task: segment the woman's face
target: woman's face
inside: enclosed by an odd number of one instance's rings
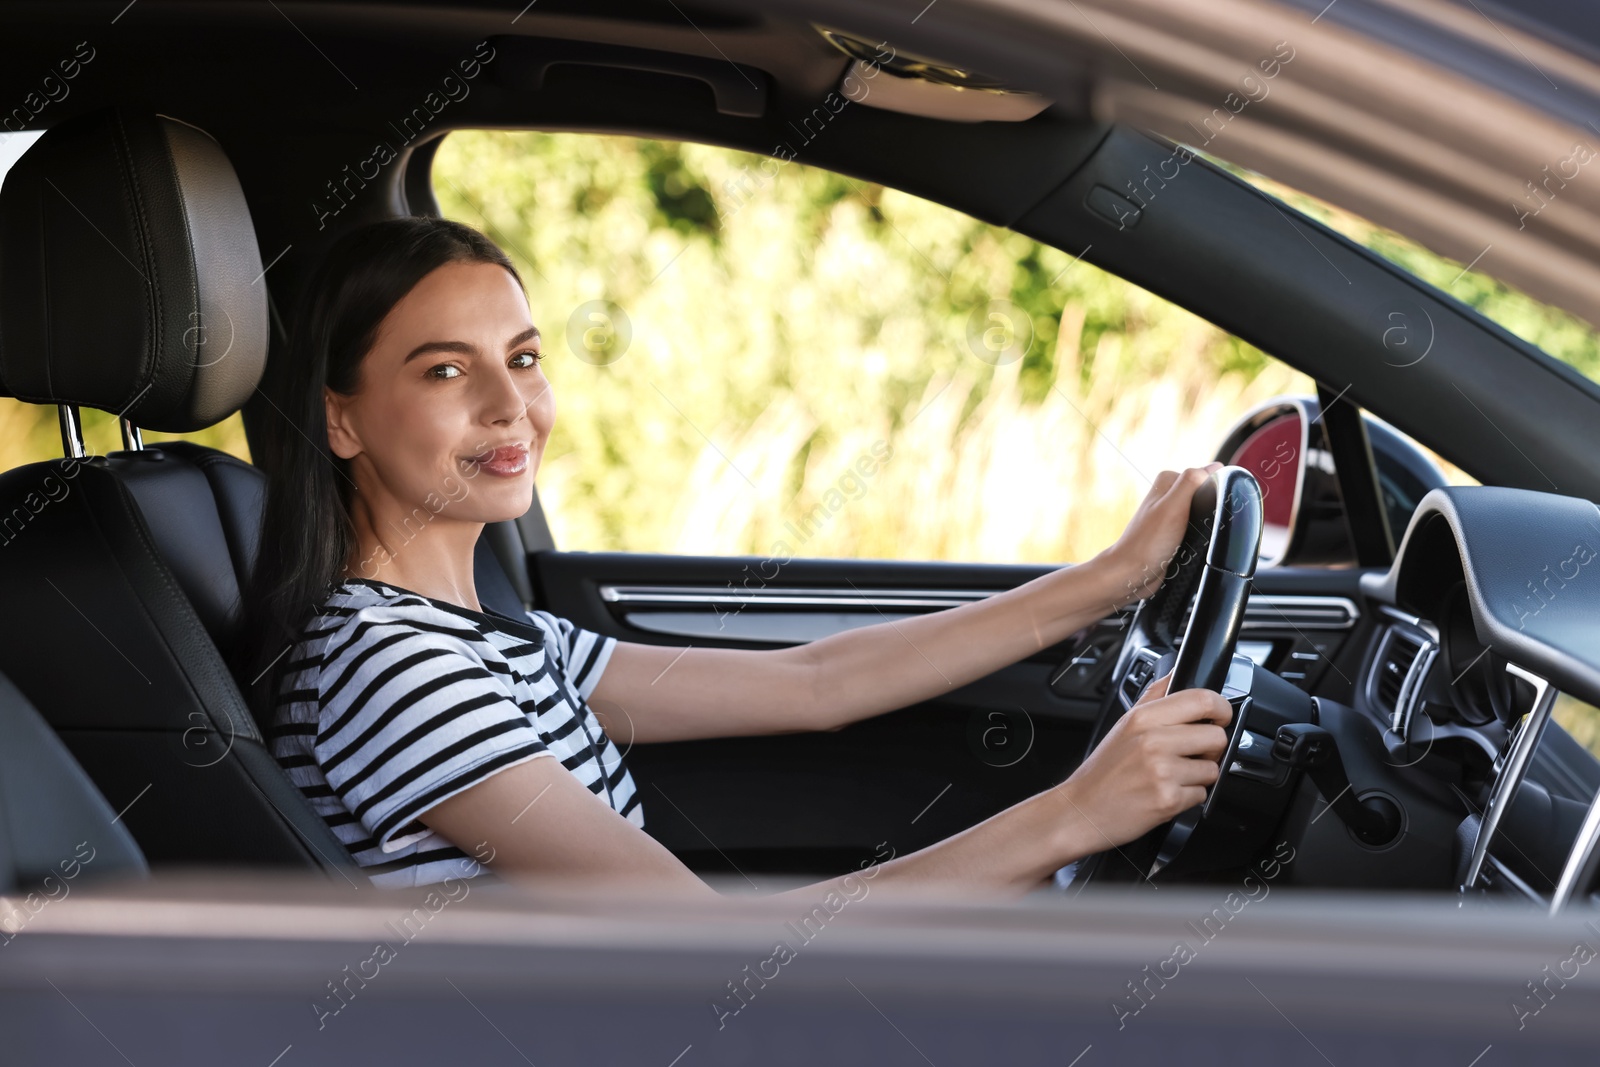
[[[379,521],[411,516],[420,521],[441,514],[462,521],[488,522],[520,517],[531,505],[533,482],[555,415],[553,394],[539,364],[541,340],[520,285],[504,268],[492,263],[452,262],[430,272],[383,318],[374,345],[360,364],[357,392],[347,398],[325,388],[330,448],[349,463],[359,494],[355,505]]]

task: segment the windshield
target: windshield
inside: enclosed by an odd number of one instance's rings
[[[1580,317],[1540,301],[1499,281],[1490,272],[1493,268],[1492,246],[1468,264],[1435,253],[1412,239],[1251,170],[1191,148],[1217,166],[1377,254],[1426,283],[1467,304],[1498,325],[1552,357],[1576,369],[1592,381],[1600,382],[1600,331]]]

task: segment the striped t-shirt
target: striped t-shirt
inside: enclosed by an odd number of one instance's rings
[[[452,843],[416,818],[421,812],[505,768],[538,756],[553,756],[634,825],[644,826],[639,794],[615,744],[606,735],[587,703],[618,640],[538,610],[517,620],[496,612],[479,612],[376,581],[349,577],[329,597],[281,668],[270,741],[274,756],[376,884],[385,887],[425,886],[452,877],[497,880],[484,865],[490,855],[475,842]]]

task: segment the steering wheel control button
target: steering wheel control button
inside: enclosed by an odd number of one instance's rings
[[[1235,654],[1230,661],[1221,691],[1222,695],[1232,700],[1251,691],[1255,669],[1255,663],[1247,657]]]
[[[1310,691],[1317,683],[1338,650],[1340,643],[1336,638],[1296,634],[1287,653],[1277,667],[1278,676],[1292,683],[1303,690]]]
[[[1048,683],[1052,691],[1059,697],[1088,699],[1104,695],[1108,688],[1111,670],[1116,658],[1116,651],[1122,643],[1124,619],[1114,617],[1089,627],[1070,647],[1066,657],[1055,669]]]
[[[1124,676],[1119,696],[1126,708],[1131,708],[1145,688],[1158,674],[1158,666],[1161,657],[1157,651],[1149,647],[1138,650]]]
[[[1228,773],[1244,778],[1276,785],[1284,775],[1284,766],[1272,757],[1273,739],[1244,727],[1240,732],[1228,769]]]

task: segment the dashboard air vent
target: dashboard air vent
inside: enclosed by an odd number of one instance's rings
[[[1380,643],[1373,671],[1369,697],[1381,712],[1398,722],[1402,719],[1403,704],[1411,687],[1412,677],[1419,663],[1430,643],[1427,637],[1397,625],[1392,625],[1385,633]]]

